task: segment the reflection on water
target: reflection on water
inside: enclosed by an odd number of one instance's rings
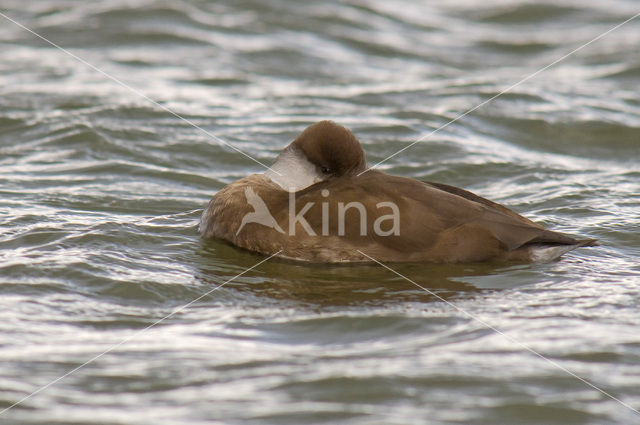
[[[461,310],[376,265],[313,265],[273,259],[235,278],[265,258],[221,243],[200,240],[195,227],[205,204],[225,184],[263,169],[257,164],[0,17],[0,408],[15,402],[106,350],[111,351],[0,416],[1,423],[94,423],[109,424],[244,423],[625,424],[638,422],[636,413],[465,315],[464,310],[637,409],[640,405],[638,314],[640,170],[636,152],[640,126],[638,21],[632,21],[387,161],[382,168],[394,174],[460,186],[507,205],[551,229],[601,239],[602,247],[576,251],[553,263],[534,265],[389,265]],[[266,164],[309,123],[330,118],[351,128],[363,143],[369,164],[378,162],[638,12],[636,0],[551,3],[522,1],[394,2],[352,0],[319,4],[289,1],[58,1],[23,2],[4,0],[0,11]],[[228,283],[186,308],[180,308],[232,278]],[[135,333],[170,315],[148,331]]]
[[[365,305],[384,305],[397,302],[436,302],[486,291],[511,288],[530,283],[511,279],[508,274],[529,270],[531,265],[479,263],[465,264],[422,264],[390,263],[389,265],[398,275],[375,264],[315,264],[275,258],[253,270],[242,275],[242,283],[235,282],[234,272],[240,273],[260,261],[263,256],[239,249],[223,242],[203,240],[197,254],[201,255],[200,268],[195,278],[209,286],[219,285],[229,279],[233,279],[224,287],[283,300],[294,300],[316,306]],[[234,268],[230,269],[228,263],[234,263]]]

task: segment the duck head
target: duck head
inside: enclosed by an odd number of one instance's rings
[[[308,127],[290,144],[280,153],[275,162],[265,174],[285,190],[291,192],[296,192],[321,181],[358,174],[366,169],[366,163],[364,153],[359,142],[350,130],[331,121],[321,121]]]

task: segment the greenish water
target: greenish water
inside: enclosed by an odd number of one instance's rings
[[[566,372],[575,374],[635,409],[640,409],[640,49],[640,20],[634,20],[386,162],[382,168],[391,173],[457,185],[504,204],[553,229],[601,239],[602,247],[578,250],[551,264],[519,266],[471,265],[404,265],[393,268],[451,303],[446,303],[377,265],[315,266],[270,259],[144,332],[140,331],[264,259],[220,243],[200,240],[196,228],[204,204],[225,184],[263,169],[257,164],[0,16],[0,409],[6,408],[107,350],[112,350],[0,415],[2,424],[625,424],[640,423],[640,415]],[[505,1],[414,2],[348,1],[313,3],[286,1],[0,1],[0,11],[185,118],[267,164],[307,124],[328,118],[350,127],[362,141],[369,163],[376,163],[640,11],[637,1],[549,2]]]

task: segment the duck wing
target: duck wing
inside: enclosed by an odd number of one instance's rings
[[[595,246],[599,245],[596,239],[578,239],[569,235],[548,230],[536,223],[502,205],[479,196],[469,191],[450,185],[434,182],[424,182],[425,184],[443,191],[482,205],[487,208],[481,221],[506,245],[508,250],[512,251],[528,245],[538,245],[545,246],[562,245],[579,247],[580,246]],[[505,216],[514,219],[505,221]]]

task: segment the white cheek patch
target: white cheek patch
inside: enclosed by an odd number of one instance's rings
[[[325,176],[318,172],[317,167],[310,162],[299,150],[291,148],[285,148],[279,155],[276,161],[264,174],[286,191],[292,192],[296,192],[312,185],[325,179]]]

